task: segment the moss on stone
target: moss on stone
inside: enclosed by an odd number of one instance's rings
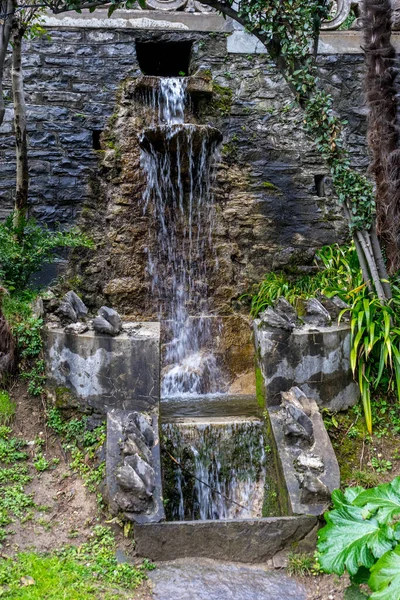
[[[264,181],[262,184],[263,187],[269,190],[280,190],[275,185],[268,181]]]
[[[216,110],[223,116],[227,116],[230,114],[232,106],[232,100],[233,92],[229,87],[225,87],[218,84],[217,85],[214,81],[213,86],[213,105]]]
[[[273,433],[268,411],[264,411],[264,429],[265,427],[264,439],[269,441],[269,460],[266,460],[266,473],[265,492],[262,513],[262,517],[281,516],[286,516],[291,514],[288,491],[287,490],[280,460]]]
[[[54,393],[55,391],[55,408],[67,408],[76,407],[77,403],[70,389],[66,387],[60,386],[55,388]]]
[[[260,367],[256,367],[255,373],[256,375],[256,392],[257,402],[259,407],[264,410],[265,408],[265,385],[263,375]]]

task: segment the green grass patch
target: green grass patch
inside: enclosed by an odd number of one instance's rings
[[[7,425],[11,423],[15,415],[16,407],[15,403],[11,399],[7,391],[3,390],[0,390],[0,425]]]
[[[118,563],[115,556],[116,546],[114,536],[107,527],[96,526],[92,541],[77,547],[71,546],[52,554],[21,553],[14,559],[7,559],[0,562],[0,598],[24,600],[91,600],[109,600],[127,597],[125,592],[133,590],[146,579],[146,571],[154,567],[146,560],[138,567],[123,563]]]
[[[98,452],[101,446],[105,443],[106,437],[106,427],[104,423],[92,430],[87,430],[87,416],[80,419],[74,418],[67,420],[64,419],[59,409],[53,407],[48,409],[47,414],[48,425],[52,428],[54,432],[62,438],[64,449],[71,454],[71,461],[70,465],[71,469],[82,477],[84,483],[88,490],[94,493],[98,491],[98,487],[105,475],[105,462],[98,462]]]

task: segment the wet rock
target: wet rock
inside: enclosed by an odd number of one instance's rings
[[[294,326],[284,314],[280,314],[275,310],[271,307],[267,307],[267,309],[260,314],[259,317],[263,325],[266,325],[270,327],[282,329],[292,331]]]
[[[329,313],[319,301],[314,298],[310,298],[305,304],[305,314],[300,317],[305,323],[309,325],[322,326],[330,325],[331,321],[331,317]]]
[[[68,325],[64,328],[66,333],[79,334],[85,333],[89,328],[88,324],[81,322],[75,322],[77,323],[72,323]]]

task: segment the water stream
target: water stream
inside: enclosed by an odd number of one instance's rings
[[[164,464],[165,492],[168,498],[166,509],[170,519],[177,520],[248,518],[261,515],[264,496],[265,470],[265,458],[263,428],[262,422],[257,420],[224,420],[212,423],[204,422],[163,425],[162,430],[165,441]],[[178,463],[168,460],[172,454]]]
[[[158,123],[144,131],[142,138],[142,166],[147,176],[147,187],[143,198],[144,212],[152,211],[157,229],[157,248],[155,252],[148,251],[148,267],[151,277],[153,294],[159,301],[159,318],[168,321],[167,344],[165,352],[162,391],[162,397],[190,396],[223,391],[224,382],[210,347],[210,330],[207,319],[203,318],[209,313],[207,270],[214,263],[211,232],[214,214],[214,203],[212,184],[220,134],[213,127],[185,123],[186,85],[184,78],[161,78],[158,94],[152,99],[159,104],[154,112],[158,117]],[[194,320],[190,316],[200,316]]]
[[[190,402],[205,407],[204,396],[211,398],[226,391],[226,382],[214,355],[210,322],[209,277],[217,262],[213,247],[212,230],[215,219],[213,184],[221,133],[210,126],[184,122],[190,112],[185,78],[160,78],[159,87],[146,96],[153,113],[152,125],[144,130],[141,137],[141,163],[147,177],[147,185],[143,199],[143,212],[153,215],[152,228],[156,230],[157,242],[148,252],[148,271],[151,277],[153,298],[157,298],[159,319],[163,324],[164,349],[161,394],[164,403]],[[212,418],[205,422],[163,424],[163,472],[167,514],[170,519],[220,519],[261,515],[265,480],[263,431],[261,420],[249,420],[210,422]]]

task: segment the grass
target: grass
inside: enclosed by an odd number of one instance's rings
[[[95,493],[98,492],[98,487],[105,475],[105,461],[98,461],[98,451],[105,442],[106,438],[106,427],[104,423],[92,430],[87,430],[87,416],[80,419],[74,418],[67,420],[64,419],[59,409],[53,407],[48,409],[47,414],[47,421],[49,426],[63,441],[64,450],[70,453],[71,459],[70,468],[76,473],[80,475],[88,491]]]
[[[7,559],[0,562],[0,598],[24,600],[95,600],[109,600],[127,597],[125,592],[134,590],[147,578],[146,571],[153,568],[152,564],[145,560],[141,566],[133,566],[126,563],[118,563],[115,556],[116,546],[115,539],[109,528],[98,526],[94,529],[93,540],[78,547],[71,546],[51,554],[40,554],[33,552],[18,554],[15,559]]]
[[[3,425],[0,428],[0,542],[6,538],[7,533],[4,527],[10,524],[17,518],[23,520],[29,517],[30,511],[35,505],[32,495],[25,493],[24,488],[31,480],[27,466],[20,462],[27,459],[27,454],[20,449],[24,446],[24,442],[11,436],[11,429]]]
[[[16,405],[11,399],[7,391],[3,390],[0,390],[0,425],[6,426],[10,424],[14,418],[16,409]]]
[[[315,576],[321,574],[320,567],[316,557],[310,554],[302,553],[291,552],[288,557],[288,561],[287,570],[288,574],[292,576],[309,576],[313,575]]]

